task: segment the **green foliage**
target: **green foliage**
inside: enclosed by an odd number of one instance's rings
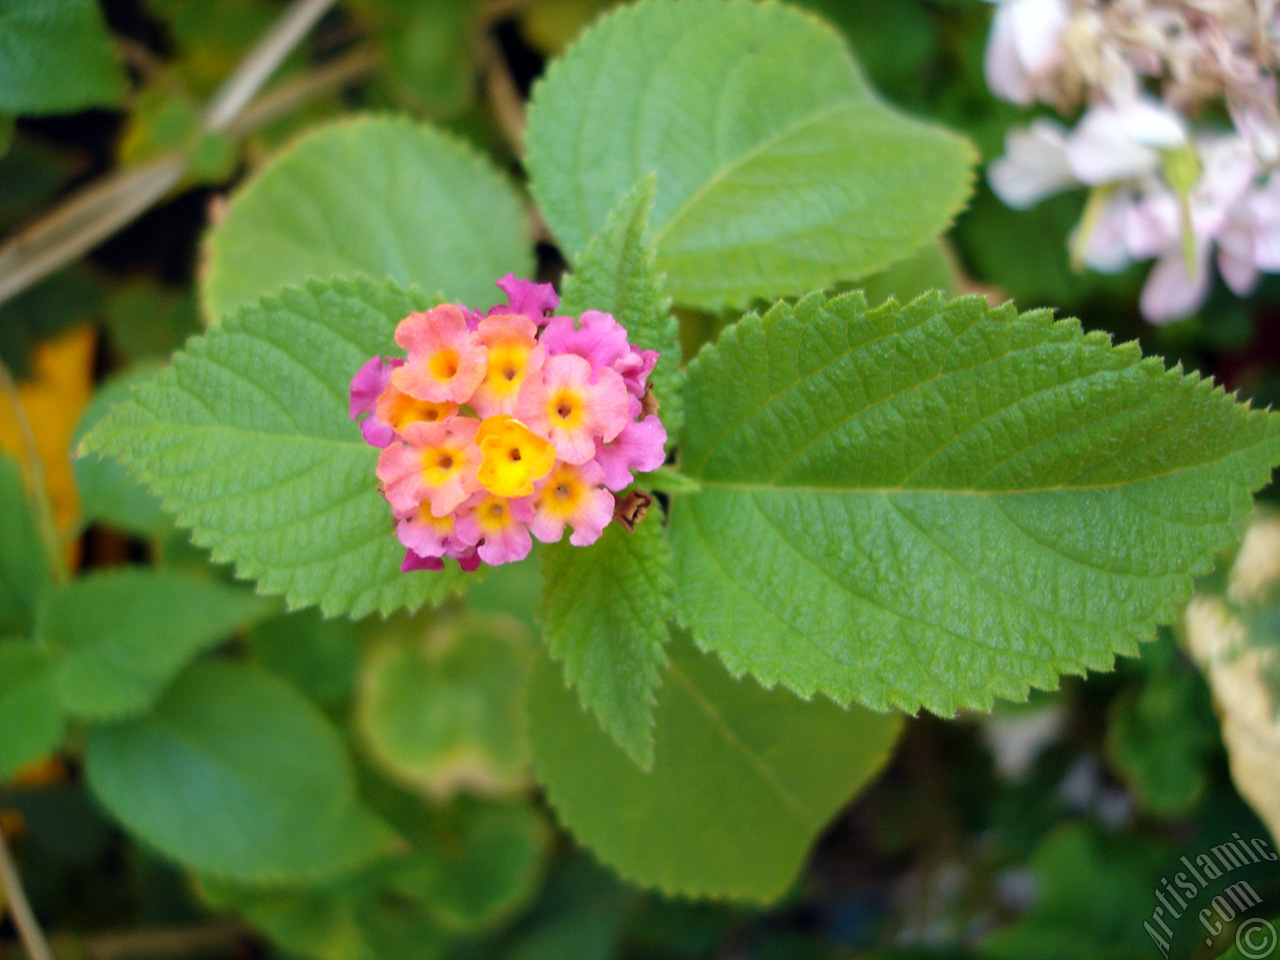
[[[1190,811],[1204,790],[1207,778],[1206,762],[1220,743],[1205,681],[1178,655],[1176,647],[1167,640],[1147,647],[1144,659],[1147,665],[1140,683],[1121,693],[1111,707],[1107,732],[1107,749],[1113,764],[1145,807],[1160,815],[1177,815]]]
[[[977,297],[947,302],[937,294],[868,311],[860,293],[828,299],[818,294],[741,321],[689,365],[682,468],[702,485],[700,492],[675,499],[671,523],[680,615],[702,647],[716,651],[735,675],[747,671],[767,685],[781,682],[805,697],[818,690],[838,700],[950,714],[960,707],[989,707],[994,696],[1023,699],[1031,687],[1052,688],[1060,673],[1111,668],[1115,652],[1131,653],[1190,595],[1191,581],[1229,541],[1280,453],[1280,419],[1241,405],[1199,377],[1165,369],[1161,361],[1039,311],[1018,316],[1010,305],[993,310]]]
[[[423,810],[412,822],[394,821],[414,845],[412,856],[391,869],[389,888],[424,905],[433,919],[457,934],[494,927],[529,901],[541,873],[542,861],[548,839],[546,826],[537,813],[527,805],[490,803],[461,800],[443,809]]]
[[[61,703],[71,716],[96,720],[118,719],[148,710],[177,675],[198,653],[228,638],[232,632],[267,612],[271,605],[244,588],[227,586],[217,581],[168,571],[137,568],[89,574],[51,592],[39,615],[36,638],[50,658]]]
[[[142,841],[183,864],[208,875],[250,882],[325,879],[360,866],[389,849],[390,830],[357,803],[354,773],[340,736],[321,713],[291,686],[259,667],[221,662],[195,664],[169,690],[148,716],[93,729],[86,752],[87,773],[93,790],[110,812]]]
[[[235,307],[248,304],[286,284],[300,284],[311,278],[364,275],[418,285],[449,300],[485,307],[497,299],[493,281],[510,271],[525,277],[532,268],[520,200],[506,179],[472,149],[428,126],[392,118],[364,117],[320,127],[277,156],[232,199],[223,222],[208,235],[202,299],[210,317],[225,318]]]
[[[657,708],[653,767],[647,772],[641,771],[585,711],[566,686],[560,667],[543,658],[535,669],[529,705],[535,767],[556,812],[569,830],[601,859],[629,880],[673,894],[767,901],[780,897],[795,877],[818,830],[884,763],[900,729],[901,718],[819,701],[806,702],[782,690],[764,690],[750,680],[733,680],[716,661],[683,642],[673,644]]]
[[[36,609],[49,583],[48,560],[42,543],[34,510],[29,503],[19,464],[0,452],[0,634],[21,633],[30,629]]]
[[[1026,913],[982,942],[981,956],[1000,960],[1128,960],[1158,951],[1142,925],[1158,904],[1154,897],[1161,874],[1169,868],[1158,846],[1127,838],[1111,837],[1085,823],[1066,823],[1047,837],[1033,855],[1031,864],[1036,880],[1036,900]],[[1196,926],[1187,931],[1193,937]]]
[[[44,655],[27,640],[0,640],[0,780],[4,780],[20,768],[40,759],[58,746],[62,740],[64,724],[58,702],[52,673]]]
[[[476,96],[477,0],[385,0],[377,6],[383,17],[378,30],[386,46],[389,79],[395,92],[419,113],[438,118],[453,116],[470,105]]]
[[[158,500],[117,461],[100,457],[80,457],[73,461],[74,476],[81,503],[82,524],[101,522],[141,536],[155,536],[167,529],[168,523]],[[103,383],[81,417],[73,439],[73,448],[118,404],[129,399],[133,387],[154,375],[154,368],[141,366]]]
[[[373,355],[388,352],[396,322],[429,302],[420,292],[405,290],[394,283],[357,278],[290,288],[236,312],[175,355],[172,365],[114,409],[81,444],[82,450],[117,457],[156,494],[198,545],[212,549],[215,562],[235,561],[238,576],[256,578],[261,592],[283,594],[291,606],[319,603],[327,615],[346,613],[357,616],[439,601],[465,581],[460,571],[400,573],[404,552],[394,537],[389,510],[376,485],[377,450],[366,444],[347,414],[350,377]]]
[[[551,655],[564,663],[565,680],[576,689],[582,703],[639,766],[650,770],[654,760],[654,712],[665,659],[663,647],[668,637],[668,622],[674,614],[674,584],[671,572],[671,554],[657,510],[630,533],[618,523],[611,524],[597,543],[584,549],[561,543],[548,547],[544,558],[544,599],[538,610]]]
[[[258,662],[291,682],[308,697],[323,705],[335,705],[345,702],[353,692],[359,653],[359,637],[356,625],[346,619],[324,620],[314,608],[275,617],[254,626],[246,639]]]
[[[658,265],[677,304],[710,308],[745,305],[753,298],[795,294],[877,271],[926,243],[947,225],[967,196],[973,152],[963,140],[939,128],[908,119],[880,103],[867,86],[841,37],[819,20],[782,4],[645,0],[602,18],[549,71],[532,96],[526,145],[532,191],[558,240],[575,257],[641,175],[657,173],[657,193],[651,222]]]
[[[119,101],[125,90],[125,78],[96,0],[0,0],[0,111],[26,115],[73,112],[90,106],[109,105]]]
[[[424,625],[419,621],[393,621],[363,667],[356,718],[372,758],[400,781],[439,797],[449,797],[462,788],[488,793],[518,792],[526,783],[529,750],[522,711],[529,671],[529,637],[521,625],[508,617],[475,615],[460,617],[444,615]]]
[[[656,179],[652,175],[639,181],[610,214],[600,234],[592,239],[576,263],[575,271],[563,281],[561,312],[576,316],[591,308],[611,313],[628,331],[630,342],[638,348],[656,350],[661,354],[650,380],[661,407],[661,416],[671,441],[678,435],[683,419],[683,375],[680,370],[681,354],[678,322],[672,314],[670,300],[663,295],[661,279],[655,273],[651,248],[646,243],[649,218],[655,197]]]

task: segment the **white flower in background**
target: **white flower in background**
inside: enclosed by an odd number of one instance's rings
[[[1050,195],[1078,186],[1091,189],[1085,212],[1070,239],[1074,262],[1102,272],[1116,272],[1137,261],[1155,260],[1139,304],[1146,319],[1159,324],[1190,315],[1202,305],[1210,289],[1214,263],[1232,291],[1244,297],[1255,290],[1262,272],[1280,272],[1280,172],[1280,103],[1276,72],[1280,64],[1280,2],[1276,0],[993,0],[998,4],[986,53],[986,74],[994,94],[1023,106],[1039,100],[1067,110],[1083,102],[1089,104],[1073,130],[1045,118],[1007,134],[1005,152],[987,171],[992,190],[1009,206],[1025,210]],[[1186,118],[1213,106],[1231,116],[1233,133],[1196,131]]]
[[[985,55],[984,70],[988,83],[997,95],[1014,103],[1026,106],[1042,98],[1046,88],[1051,91],[1054,77],[1062,65],[1062,35],[1068,21],[1068,0],[992,0],[997,6]]]

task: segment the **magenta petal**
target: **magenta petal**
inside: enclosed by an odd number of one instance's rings
[[[666,431],[657,416],[649,415],[641,421],[628,423],[613,441],[606,443],[597,442],[595,460],[603,470],[605,485],[612,491],[620,491],[633,481],[633,472],[647,472],[657,469],[666,461],[664,447],[667,437]]]
[[[559,298],[552,284],[538,284],[528,280],[516,278],[511,272],[495,283],[508,296],[508,307],[504,309],[496,308],[490,312],[523,314],[540,326],[545,323],[545,315],[555,310],[559,303]]]
[[[442,571],[444,567],[441,559],[434,557],[423,557],[408,549],[401,566],[401,572],[408,572],[419,570]]]
[[[350,419],[355,420],[363,413],[373,413],[378,398],[385,389],[394,369],[403,364],[402,360],[391,359],[384,361],[382,357],[375,356],[362,366],[353,378],[350,387]]]
[[[642,398],[646,390],[646,385],[660,355],[658,351],[645,350],[637,352],[633,350],[614,364],[614,369],[621,375],[628,390],[635,397]]]
[[[384,448],[390,444],[395,437],[394,429],[379,420],[374,416],[369,416],[360,425],[362,435],[366,442],[375,447]]]
[[[572,317],[555,317],[550,320],[540,340],[549,356],[573,354],[583,357],[590,363],[593,373],[603,368],[612,366],[631,352],[626,330],[610,315],[600,311],[588,310],[583,313],[576,326]]]

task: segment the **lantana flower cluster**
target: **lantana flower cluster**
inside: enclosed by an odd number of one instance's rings
[[[1277,99],[1277,68],[1280,64],[1280,5],[1243,0],[993,0],[998,4],[986,53],[986,77],[995,94],[1023,106],[1042,100],[1066,114],[1085,106],[1073,129],[1046,118],[1008,134],[1005,153],[987,172],[993,190],[1009,205],[1024,210],[1056,192],[1082,186],[1091,190],[1086,210],[1069,241],[1076,263],[1103,272],[1116,272],[1137,261],[1156,260],[1142,293],[1141,310],[1149,321],[1162,323],[1188,316],[1201,307],[1211,288],[1214,261],[1228,287],[1242,297],[1254,291],[1263,272],[1280,272],[1280,103]],[[1193,122],[1192,117],[1227,115],[1233,126],[1221,129]]]
[[[557,543],[570,528],[569,542],[579,547],[594,543],[614,517],[616,492],[632,483],[634,473],[654,470],[663,463],[666,434],[647,384],[659,353],[632,347],[626,330],[609,314],[589,309],[578,318],[553,315],[560,302],[552,286],[507,276],[497,282],[509,301],[482,313],[454,303],[411,314],[398,324],[394,339],[406,358],[373,357],[352,379],[350,412],[368,443],[381,448],[376,473],[394,515],[398,538],[407,550],[402,570],[442,570],[444,558],[455,558],[464,570],[522,560],[531,551],[533,538]]]

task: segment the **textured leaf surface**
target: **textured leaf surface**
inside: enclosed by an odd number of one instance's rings
[[[841,37],[818,19],[782,4],[646,0],[599,20],[535,88],[525,145],[532,190],[553,232],[571,254],[580,253],[621,198],[643,175],[657,173],[657,194],[651,223],[659,270],[666,273],[668,290],[680,304],[713,308],[745,304],[755,297],[795,294],[878,270],[922,245],[945,228],[968,194],[972,152],[962,139],[935,127],[913,121],[882,105],[867,87]]]
[[[302,284],[306,279],[363,274],[379,279],[388,277],[480,308],[499,299],[493,281],[510,271],[525,277],[532,269],[531,247],[527,239],[520,199],[504,176],[469,147],[430,127],[399,119],[367,117],[324,126],[275,158],[260,175],[233,198],[224,221],[209,235],[202,297],[209,315],[221,318],[238,305],[252,302],[286,284]]]
[[[0,640],[0,781],[5,779],[22,767],[40,759],[58,746],[62,738],[64,725],[49,664],[43,654],[27,640]]]
[[[114,104],[125,91],[125,77],[102,19],[101,11],[96,0],[0,0],[0,112],[23,114],[69,113],[90,106]]]
[[[663,646],[668,638],[668,622],[675,613],[670,551],[659,513],[653,514],[629,533],[618,523],[611,524],[597,543],[583,549],[564,543],[549,546],[544,553],[544,599],[538,610],[552,657],[563,661],[566,679],[603,727],[642,768],[651,768],[654,757],[654,710],[664,662]]]
[[[394,324],[428,302],[420,293],[404,290],[392,282],[356,279],[309,283],[305,289],[289,288],[239,311],[188,344],[154,380],[135,389],[131,400],[114,408],[83,442],[82,450],[116,457],[147,485],[217,562],[235,561],[238,576],[257,578],[261,592],[284,594],[291,606],[319,604],[327,615],[347,612],[355,616],[438,601],[465,582],[460,571],[400,573],[404,551],[394,536],[390,511],[376,487],[377,450],[364,443],[357,426],[348,419],[349,379],[369,357],[392,350]]]
[[[1207,381],[1164,368],[1162,361],[1039,311],[1017,316],[1010,305],[993,311],[978,297],[945,302],[939,294],[867,311],[859,294],[827,300],[820,294],[740,322],[690,364],[683,467],[703,488],[673,504],[672,531],[681,617],[704,648],[716,650],[735,675],[747,670],[764,684],[783,683],[805,696],[818,690],[840,700],[950,714],[958,707],[987,707],[994,696],[1023,699],[1031,687],[1052,688],[1061,673],[1110,668],[1115,652],[1131,653],[1188,597],[1194,575],[1236,536],[1237,523],[1280,455],[1280,418],[1236,403]]]
[[[49,581],[46,556],[41,540],[34,511],[30,504],[18,464],[8,456],[0,452],[0,633],[24,633],[30,629],[36,606]]]
[[[391,623],[363,668],[356,715],[371,757],[400,781],[438,797],[448,797],[462,789],[482,793],[518,793],[528,782],[529,748],[522,709],[528,680],[530,637],[520,624],[509,617],[469,615],[462,618],[442,617],[425,626],[419,621]]]
[[[37,639],[53,659],[58,695],[69,714],[90,719],[117,719],[149,708],[178,673],[196,654],[229,637],[232,631],[269,612],[271,605],[245,588],[229,586],[218,581],[160,570],[133,569],[90,574],[52,592],[43,608],[37,628]]]
[[[199,663],[180,678],[148,716],[94,729],[86,753],[88,778],[99,799],[129,830],[158,850],[193,870],[244,881],[319,880],[359,866],[388,849],[391,832],[356,802],[354,772],[339,735],[320,712],[290,685],[260,668],[219,662]]]
[[[657,181],[651,176],[637,183],[610,214],[600,234],[593,238],[564,282],[561,312],[576,316],[591,308],[611,313],[628,331],[630,343],[642,349],[656,350],[661,354],[650,381],[661,408],[661,416],[671,442],[678,435],[683,417],[681,357],[678,322],[671,312],[671,300],[663,294],[662,281],[654,270],[652,250],[647,243],[648,223]]]
[[[683,642],[673,643],[657,709],[653,770],[642,772],[581,708],[557,665],[543,657],[535,671],[530,700],[530,728],[537,772],[560,819],[582,843],[626,878],[669,893],[765,901],[779,897],[795,877],[816,834],[853,793],[880,769],[897,737],[902,718],[854,707],[846,710],[825,701],[803,701],[783,690],[766,691],[750,680],[734,681],[719,663]]]

